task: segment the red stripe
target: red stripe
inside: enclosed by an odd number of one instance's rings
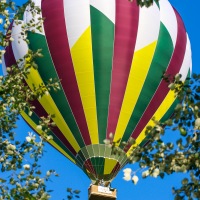
[[[5,60],[5,64],[8,68],[8,66],[17,65],[14,55],[12,47],[10,42],[9,46],[7,46],[6,51],[6,53],[4,55]],[[54,133],[62,142],[69,150],[75,157],[76,153],[76,152],[60,131],[57,127],[54,127],[52,130]],[[34,112],[40,117],[49,115],[46,112],[37,100],[33,101],[30,103],[35,106]],[[24,85],[26,86],[27,84],[24,80]]]
[[[186,35],[186,31],[183,23],[178,13],[175,10],[176,18],[177,18],[178,30],[177,39],[172,57],[168,67],[166,73],[172,75],[172,76],[176,75],[180,71],[183,61],[185,55],[187,39]],[[137,138],[150,119],[151,119],[158,108],[159,107],[169,91],[168,84],[165,80],[162,80],[154,95],[145,111],[145,112],[139,122],[131,136],[131,137],[136,138]]]
[[[86,145],[92,144],[91,143],[90,137],[86,121],[82,104],[78,87],[73,66],[67,34],[66,29],[64,11],[63,0],[42,0],[42,16],[45,18],[44,23],[44,28],[47,41],[51,56],[62,85],[75,118],[78,125],[84,141]]]
[[[111,181],[113,178],[115,178],[115,177],[119,172],[121,169],[121,165],[118,163],[116,163],[116,164],[112,171],[111,172],[109,177]]]
[[[114,53],[113,61],[112,78],[111,89],[110,100],[109,111],[107,131],[107,138],[110,132],[114,133],[116,128],[117,123],[121,107],[125,91],[130,70],[135,46],[138,28],[139,16],[139,8],[136,4],[135,1],[132,3],[122,0],[116,0],[116,19],[115,30]]]
[[[85,169],[87,169],[95,178],[97,176],[96,172],[94,168],[90,159],[89,159],[85,161],[84,165],[83,165]]]
[[[118,163],[117,163],[113,169],[111,173],[111,177],[114,178],[120,170],[121,165]]]

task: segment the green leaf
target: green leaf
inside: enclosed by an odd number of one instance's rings
[[[72,193],[72,188],[67,188],[67,192]]]
[[[185,128],[181,127],[179,128],[181,135],[185,137],[187,134],[187,130],[186,132]]]
[[[168,126],[172,126],[173,124],[173,120],[171,119],[169,119],[165,121],[165,124]]]
[[[73,191],[75,194],[79,194],[80,192],[80,190],[75,190]]]
[[[41,175],[42,174],[40,170],[39,170],[35,172],[36,174]]]
[[[165,175],[163,172],[158,175],[163,179]]]
[[[53,190],[48,190],[47,192],[49,193],[55,191]]]
[[[187,185],[189,181],[187,178],[185,178],[181,181],[182,185]]]
[[[0,183],[5,183],[7,181],[4,179],[0,178]]]

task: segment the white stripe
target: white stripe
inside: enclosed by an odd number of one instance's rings
[[[63,0],[64,4],[65,20],[68,37],[69,43],[70,48],[74,47],[73,46],[80,37],[90,25],[90,8],[89,1],[87,0]]]
[[[3,54],[2,59],[2,69],[3,75],[7,75],[6,66],[4,56]]]
[[[176,43],[177,38],[178,28],[177,19],[173,8],[169,2],[168,0],[161,0],[159,1],[160,7],[161,18],[160,19],[163,24],[164,24],[168,31],[171,37],[173,44],[174,48]]]
[[[12,47],[14,55],[16,61],[22,58],[26,55],[28,51],[28,47],[27,43],[23,40],[21,33],[22,28],[20,27],[24,24],[21,20],[22,24],[18,24],[18,26],[15,22],[13,23],[12,34],[11,32],[13,39],[14,37],[14,41],[10,44],[12,44]]]
[[[191,74],[192,72],[192,56],[191,45],[190,40],[188,34],[187,35],[187,43],[186,50],[188,53],[190,57],[190,60],[189,63],[190,61],[189,65]]]
[[[140,8],[139,19],[138,31],[137,36],[135,51],[136,51],[143,48],[148,45],[157,40],[158,38],[160,26],[160,11],[158,7],[154,1],[154,4],[148,8],[144,7]]]
[[[116,7],[115,2],[117,1],[113,0],[90,0],[90,5],[91,5],[96,8],[96,9],[100,11],[115,24],[115,19]]]
[[[183,76],[182,77],[181,80],[184,81],[187,77],[189,68],[191,71],[192,69],[192,61],[191,48],[190,41],[188,37],[188,34],[187,37],[186,49],[183,62],[179,73]]]
[[[22,26],[26,25],[25,24],[30,22],[30,21],[33,17],[30,11],[30,6],[28,5],[24,13],[23,20],[24,21],[19,20],[17,20],[21,22],[21,24],[17,24],[14,22],[13,24],[12,33],[11,33],[14,40],[12,43],[12,47],[14,55],[16,61],[22,58],[27,54],[28,50],[28,46],[21,34],[22,30]],[[41,0],[34,0],[32,1],[36,4],[34,5],[38,7],[41,9]],[[35,21],[34,23],[36,23],[40,20],[37,19],[40,17],[42,17],[41,12],[40,14],[36,14],[34,17]],[[35,33],[44,34],[44,30],[43,33],[42,33],[34,27],[33,27],[28,30],[35,30]],[[22,63],[21,63],[22,65],[24,64]],[[19,67],[21,67],[20,65]]]
[[[36,24],[41,20],[39,20],[37,19],[42,18],[42,13],[37,14],[36,13],[34,17],[33,16],[30,10],[30,8],[31,10],[30,5],[28,5],[25,10],[23,18],[25,24],[26,23],[30,23],[30,21],[34,18],[34,20],[33,24]],[[36,28],[34,25],[28,29],[31,31],[34,30],[35,32],[36,33],[44,35],[44,29],[43,24],[37,24],[40,25],[42,26],[42,32],[37,29]],[[35,3],[35,7],[39,7],[41,10],[41,0],[31,0]]]

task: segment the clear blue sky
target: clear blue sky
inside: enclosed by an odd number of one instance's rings
[[[87,189],[90,183],[90,181],[87,177],[79,168],[75,166],[64,157],[51,147],[52,146],[47,145],[45,154],[41,162],[42,168],[45,171],[49,169],[55,169],[61,177],[51,179],[53,181],[48,183],[49,189],[53,189],[54,191],[52,194],[52,200],[60,200],[67,196],[66,189],[68,187],[72,187],[73,189],[77,189],[81,190],[80,197],[81,195],[81,200],[87,200]],[[118,200],[169,200],[173,199],[172,190],[172,186],[180,186],[180,181],[186,174],[175,174],[170,176],[166,176],[164,180],[152,178],[142,179],[141,176],[141,172],[137,173],[140,179],[136,186],[129,182],[125,182],[122,178],[124,173],[120,172],[113,182],[112,187],[118,188]],[[200,0],[170,0],[171,4],[176,8],[181,15],[185,24],[191,43],[192,48],[193,64],[193,72],[200,73],[199,49],[200,45],[200,30],[199,26],[200,14],[199,10],[200,8]],[[18,124],[17,134],[21,137],[25,137],[28,131],[31,131],[29,127],[21,120]],[[168,133],[167,140],[169,140],[176,137],[176,133]],[[17,4],[20,4],[26,0],[16,0]],[[135,171],[138,166],[132,165],[131,166]]]

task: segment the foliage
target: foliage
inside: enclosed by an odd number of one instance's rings
[[[70,200],[74,198],[75,197],[76,198],[80,198],[79,193],[81,192],[78,190],[72,190],[72,188],[67,188],[67,192],[68,192],[67,198]]]
[[[142,6],[148,7],[152,5],[154,1],[154,0],[135,0],[136,1],[139,6],[144,7]],[[131,2],[135,1],[133,0],[128,0]],[[155,1],[156,2],[160,1],[159,0],[155,0]]]
[[[41,172],[38,162],[43,154],[44,142],[52,139],[52,136],[48,135],[50,128],[55,125],[50,119],[53,116],[42,117],[40,123],[40,124],[36,127],[44,132],[38,140],[32,132],[28,134],[24,141],[20,141],[16,140],[14,131],[18,117],[21,111],[27,111],[30,116],[35,108],[30,104],[34,100],[40,98],[44,95],[48,95],[49,90],[59,90],[59,83],[50,79],[46,85],[33,86],[32,91],[26,83],[25,80],[29,74],[31,69],[37,69],[37,65],[34,60],[42,56],[41,50],[38,49],[35,53],[30,50],[24,58],[17,61],[17,66],[14,65],[7,68],[7,76],[0,76],[0,167],[2,172],[6,178],[0,178],[0,199],[4,200],[8,199],[23,200],[25,199],[30,200],[44,200],[49,199],[51,190],[47,190],[46,182],[49,181],[52,175],[58,176],[54,170],[49,170],[45,173]],[[0,22],[1,26],[0,39],[0,44],[1,48],[0,53],[0,58],[5,53],[5,49],[13,39],[9,31],[7,31],[10,25],[10,21],[13,17],[12,12],[17,12],[13,2],[2,0],[0,3]],[[18,36],[21,37],[27,42],[26,31],[32,27],[40,30],[43,19],[39,19],[23,26],[22,31]],[[41,11],[29,0],[30,7],[29,9],[33,16]],[[15,17],[16,22],[21,13],[27,4],[18,9],[18,13]],[[73,192],[77,194],[76,191]]]
[[[46,183],[50,178],[51,174],[57,175],[54,170],[47,171],[45,175],[43,175],[38,164],[38,160],[42,155],[44,144],[42,140],[38,141],[35,141],[36,137],[31,133],[28,134],[30,135],[26,137],[26,141],[22,142],[16,141],[11,143],[9,140],[0,140],[1,145],[0,156],[1,167],[1,171],[8,175],[6,179],[0,178],[0,199],[30,199],[34,200],[43,199],[47,199],[50,197],[49,193],[46,189]]]
[[[187,198],[189,199],[200,198],[200,109],[199,111],[200,103],[200,75],[193,74],[193,78],[187,78],[185,85],[181,80],[181,75],[177,74],[174,78],[168,75],[164,75],[163,77],[169,84],[169,88],[174,91],[174,93],[178,98],[180,103],[176,107],[173,116],[169,119],[163,122],[153,119],[155,126],[151,126],[147,127],[146,132],[148,139],[146,146],[142,147],[138,145],[134,141],[130,141],[136,145],[129,158],[129,162],[132,163],[139,162],[140,168],[143,170],[142,177],[145,178],[149,176],[164,178],[165,174],[169,175],[173,173],[182,173],[189,172],[191,179],[185,178],[182,181],[182,185],[180,189],[173,188],[173,192],[176,200],[179,200]],[[179,131],[180,136],[176,143],[170,142],[166,143],[161,137],[170,130],[171,135],[173,131]],[[128,181],[131,180],[131,176],[134,172],[129,168],[124,171],[124,179]],[[117,152],[119,148],[112,141],[112,136],[110,142],[107,141],[114,151]],[[138,179],[135,175],[132,178],[133,183],[137,183]],[[129,142],[123,145],[130,145],[130,142]]]
[[[34,107],[31,106],[31,101],[43,95],[47,95],[47,88],[53,88],[57,87],[57,83],[50,83],[45,86],[41,85],[38,87],[34,87],[34,90],[30,90],[24,81],[29,72],[29,67],[22,68],[20,69],[14,66],[7,69],[8,75],[0,78],[0,94],[1,98],[0,105],[0,160],[1,172],[7,172],[9,179],[0,179],[0,199],[48,199],[50,195],[46,191],[45,181],[49,180],[51,174],[55,174],[54,170],[49,170],[45,176],[41,178],[40,175],[41,173],[39,169],[40,167],[37,163],[39,158],[43,155],[44,140],[48,140],[52,138],[47,135],[49,127],[54,124],[47,118],[42,118],[41,122],[44,132],[39,141],[36,141],[36,137],[31,133],[26,137],[26,141],[22,142],[15,140],[14,128],[16,128],[16,123],[19,113],[23,110],[28,110],[30,116]],[[29,56],[33,57],[37,54],[30,52]]]

